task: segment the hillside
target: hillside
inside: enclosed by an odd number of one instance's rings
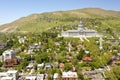
[[[105,23],[108,23],[104,25],[105,24],[100,20],[99,20],[103,25],[103,27],[104,26],[109,24],[109,23],[113,22],[114,22],[115,25],[118,25],[113,27],[119,27],[120,21],[118,21],[119,16],[120,18],[120,12],[115,11],[105,10],[97,8],[85,8],[83,9],[74,10],[66,11],[61,11],[53,12],[38,14],[33,14],[26,17],[23,17],[11,23],[2,25],[0,27],[0,32],[42,32],[47,30],[53,27],[60,26],[62,26],[66,24],[74,24],[74,25],[78,24],[79,20],[88,18],[90,19],[94,19],[98,18],[102,19],[111,18],[109,19],[110,21],[108,22],[107,20]],[[117,20],[115,19],[113,20],[115,21],[112,21],[111,16],[112,18],[117,18]],[[95,26],[91,27],[94,28],[94,27]],[[89,21],[88,19],[87,21]],[[111,25],[113,25],[112,23]],[[117,24],[116,22],[117,21]],[[88,27],[88,24],[87,25]]]

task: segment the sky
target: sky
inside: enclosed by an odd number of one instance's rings
[[[7,23],[9,23],[13,21],[22,17],[28,16],[28,15],[36,13],[50,12],[57,11],[61,11],[77,9],[87,8],[91,7],[89,8],[100,8],[108,10],[111,10],[120,11],[120,0],[0,0],[0,25]]]

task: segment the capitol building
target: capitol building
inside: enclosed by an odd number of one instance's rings
[[[99,37],[99,33],[98,35],[97,31],[89,29],[85,29],[83,23],[81,21],[78,26],[78,29],[76,30],[72,30],[62,31],[61,33],[61,37]]]

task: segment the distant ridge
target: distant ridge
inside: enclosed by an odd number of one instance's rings
[[[34,31],[42,32],[47,30],[59,24],[62,24],[64,22],[59,22],[58,19],[63,19],[68,17],[75,18],[94,18],[109,17],[114,17],[119,18],[120,16],[120,11],[104,10],[105,9],[95,8],[85,8],[83,9],[72,10],[66,11],[62,11],[50,12],[38,14],[32,14],[26,17],[23,17],[11,23],[5,24],[0,26],[0,32],[19,32],[17,31],[22,32],[36,32]],[[57,22],[58,24],[56,24]]]

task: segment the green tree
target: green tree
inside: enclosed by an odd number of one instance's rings
[[[64,69],[65,71],[69,71],[72,70],[73,66],[71,63],[65,63],[65,68]]]
[[[4,62],[0,62],[0,67],[2,67],[3,63]]]
[[[39,53],[35,55],[35,59],[38,63],[47,62],[48,62],[50,57],[49,57],[48,53]]]
[[[80,60],[82,60],[83,56],[84,56],[85,52],[82,48],[79,52],[78,56],[77,54],[77,59]]]

